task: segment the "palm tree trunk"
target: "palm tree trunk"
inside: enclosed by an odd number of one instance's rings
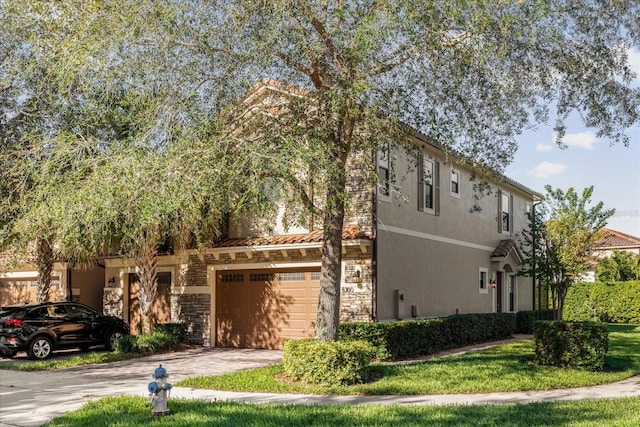
[[[51,278],[54,260],[52,247],[48,239],[39,237],[36,242],[36,264],[38,272],[38,278],[37,293],[36,297],[38,302],[42,302],[49,301],[50,297]]]
[[[157,296],[157,275],[158,253],[158,245],[154,242],[145,241],[141,241],[141,245],[136,258],[136,262],[139,272],[139,279],[140,293],[139,300],[141,316],[142,332],[146,334],[151,333],[153,329],[152,308]]]

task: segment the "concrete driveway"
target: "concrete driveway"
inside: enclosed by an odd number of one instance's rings
[[[161,363],[169,375],[169,382],[174,383],[184,378],[200,375],[212,375],[279,363],[282,357],[282,351],[245,349],[210,348],[199,348],[180,352],[106,364],[84,366],[55,371],[37,372],[24,372],[5,370],[0,370],[0,427],[13,426],[23,427],[40,425],[55,417],[79,408],[89,401],[102,397],[125,394],[147,396],[147,385],[152,379],[151,375]]]

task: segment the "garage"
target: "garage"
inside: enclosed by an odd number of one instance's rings
[[[319,269],[306,269],[264,270],[242,270],[221,272],[217,275],[215,298],[216,328],[216,345],[226,347],[281,349],[285,340],[314,336],[320,281]]]
[[[37,298],[37,292],[38,276],[31,276],[8,278],[0,278],[0,307],[10,305],[21,304],[27,302],[36,302]],[[58,300],[59,290],[59,276],[53,276],[49,294],[52,301]]]

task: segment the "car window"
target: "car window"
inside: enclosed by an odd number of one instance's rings
[[[62,318],[66,316],[67,314],[66,310],[65,310],[64,306],[57,305],[55,306],[51,305],[46,307],[46,317],[53,318]]]
[[[67,308],[69,311],[72,318],[94,318],[96,313],[92,310],[88,308],[82,306],[72,305],[68,305]]]

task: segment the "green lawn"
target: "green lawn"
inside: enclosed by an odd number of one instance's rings
[[[0,361],[0,369],[4,369],[22,371],[37,371],[61,369],[89,364],[102,363],[108,363],[142,357],[147,354],[128,353],[101,351],[92,351],[94,352],[79,353],[66,356],[55,356],[54,358],[40,361],[22,360]]]
[[[570,369],[563,369],[533,364],[534,345],[532,340],[511,343],[459,356],[443,357],[409,365],[373,365],[372,370],[375,380],[365,384],[347,387],[325,387],[286,383],[282,378],[282,365],[236,372],[231,374],[189,378],[181,381],[176,385],[189,387],[239,391],[329,394],[365,394],[369,395],[467,393],[545,390],[595,385],[614,382],[640,373],[640,325],[610,325],[610,349],[605,361],[609,369],[603,372],[592,372]]]
[[[640,423],[640,397],[620,399],[555,403],[540,403],[523,405],[453,406],[436,407],[432,406],[305,406],[267,404],[263,405],[176,400],[170,400],[168,405],[173,414],[165,417],[151,417],[151,406],[146,399],[137,397],[103,398],[86,405],[81,409],[53,420],[46,426],[162,426],[180,427],[217,426],[285,426],[289,427],[326,426],[437,426],[477,427],[558,426],[586,427],[619,426],[637,427]]]

